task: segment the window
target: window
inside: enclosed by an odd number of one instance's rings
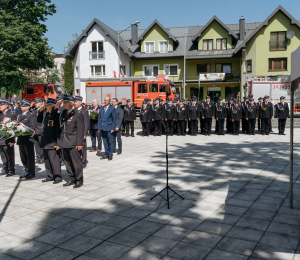
[[[198,99],[199,96],[199,100],[202,100],[203,98],[203,87],[200,88],[200,94],[199,92],[199,88],[197,87],[191,87],[190,90],[190,98],[193,98],[194,97]]]
[[[167,41],[160,41],[159,44],[159,52],[163,53],[167,53],[169,48],[168,49],[169,45],[169,42]]]
[[[79,96],[80,96],[80,89],[76,89],[76,95]]]
[[[240,91],[240,86],[235,86],[233,87],[229,86],[225,86],[225,102],[228,102],[229,98],[231,98],[231,97],[235,99],[237,98],[238,94]]]
[[[287,58],[277,58],[273,59],[269,59],[269,71],[283,71],[287,70]]]
[[[26,87],[26,94],[31,95],[35,94],[34,93],[34,87]]]
[[[178,65],[164,65],[165,75],[176,76],[178,76]]]
[[[149,84],[149,92],[158,92],[158,84]]]
[[[92,51],[90,57],[92,59],[102,59],[104,58],[103,41],[98,41],[100,42],[94,42],[90,43],[92,44]]]
[[[160,85],[160,92],[166,92],[166,85]]]
[[[231,71],[231,64],[216,64],[215,71],[217,73],[229,73],[230,75]]]
[[[48,86],[45,86],[44,89],[44,93],[49,93],[54,94],[53,88]]]
[[[147,84],[138,84],[138,93],[148,93],[147,88]]]
[[[213,50],[213,40],[203,40],[203,50]]]
[[[76,66],[75,75],[76,78],[79,78],[79,68],[80,67]]]
[[[154,42],[145,42],[145,52],[148,53],[154,53]]]
[[[156,65],[150,65],[148,66],[144,66],[144,76],[157,76],[159,71],[159,67]]]
[[[252,60],[247,60],[246,62],[246,66],[247,72],[252,72]]]
[[[270,43],[270,50],[286,50],[286,32],[271,32]]]
[[[217,39],[217,48],[215,49],[220,50],[226,50],[227,48],[227,39]]]
[[[126,66],[124,65],[120,65],[120,69],[121,75],[127,76],[126,75]]]
[[[105,76],[105,65],[101,65],[99,66],[91,66],[91,76]]]
[[[197,64],[197,75],[204,73],[210,73],[210,64]]]

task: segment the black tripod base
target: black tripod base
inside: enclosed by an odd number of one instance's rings
[[[167,201],[168,206],[168,210],[170,208],[169,204],[170,204],[169,202],[171,198],[175,195],[176,195],[182,199],[183,200],[185,199],[181,196],[171,188],[171,187],[167,185],[166,187],[150,199],[151,200],[158,196],[160,196],[166,201]],[[166,198],[162,195],[160,194],[163,192],[167,191],[165,192],[167,192],[167,196]],[[169,194],[169,190],[173,192],[173,194],[170,198]]]

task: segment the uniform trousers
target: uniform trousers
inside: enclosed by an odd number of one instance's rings
[[[248,123],[245,117],[243,115],[242,120],[242,132],[248,132],[248,126],[247,128],[248,124]]]
[[[191,121],[188,120],[188,134],[191,134]]]
[[[248,121],[248,128],[249,130],[248,129],[249,134],[254,134],[255,130],[256,118],[249,118]]]
[[[33,142],[29,142],[25,145],[19,145],[19,150],[21,161],[25,169],[25,174],[35,176],[35,167],[34,148],[34,144]]]
[[[258,118],[258,131],[261,131],[261,118]]]
[[[61,169],[60,161],[59,156],[59,150],[57,151],[54,149],[43,149],[43,151],[45,167],[47,175],[46,179],[51,180],[56,180],[58,181],[62,180]]]
[[[185,120],[178,120],[177,123],[178,127],[177,128],[179,136],[181,133],[181,135],[185,135]]]
[[[34,135],[33,138],[35,150],[37,160],[42,160],[42,161],[44,160],[43,155],[43,150],[44,149],[40,148],[41,135],[37,135],[39,136]]]
[[[278,122],[278,132],[282,134],[284,134],[286,122],[286,119],[279,119]]]
[[[149,126],[149,122],[142,122],[142,135],[149,135],[150,133]]]
[[[102,136],[103,140],[104,147],[105,149],[105,156],[110,157],[114,156],[113,155],[114,142],[113,137],[113,133],[112,135],[111,131],[101,131]]]
[[[162,125],[161,120],[154,120],[154,130],[155,128],[154,133],[155,137],[157,135],[161,135],[162,133]]]
[[[216,121],[217,129],[217,133],[220,134],[224,134],[224,119],[219,119],[217,120]]]
[[[191,131],[191,135],[196,135],[197,133],[197,125],[198,121],[196,120],[190,120]]]
[[[81,159],[81,152],[79,151],[74,147],[75,148],[65,148],[63,149],[64,159],[68,176],[70,181],[78,183],[83,183],[83,165]]]
[[[230,117],[227,117],[226,127],[227,131],[228,132],[232,132],[232,123],[230,122],[232,122]]]
[[[87,142],[85,138],[83,141],[82,151],[81,149],[82,160],[82,164],[85,166],[87,163]]]
[[[239,134],[240,126],[240,120],[236,120],[238,121],[233,121],[232,124],[232,130],[233,134]]]
[[[203,135],[204,131],[204,121],[201,117],[200,120],[200,124],[201,132]]]
[[[269,134],[270,129],[270,125],[271,119],[269,118],[264,118],[260,119],[262,120],[261,124],[262,122],[261,129],[261,133],[265,134]]]
[[[121,135],[122,137],[122,132],[120,129],[119,131],[115,131],[113,134],[114,140],[114,152],[116,149],[116,141],[118,144],[118,148],[121,153],[122,151],[122,142]]]
[[[174,127],[174,121],[172,120],[168,120],[166,121],[167,123],[167,129],[166,134],[170,134],[173,135]]]
[[[204,121],[205,124],[204,129],[205,134],[211,134],[211,128],[212,122],[212,118],[205,118]]]
[[[0,154],[3,165],[2,168],[6,171],[15,172],[15,159],[14,146],[10,147],[9,145],[0,145]]]
[[[95,150],[102,150],[102,138],[101,133],[98,132],[98,129],[90,129],[91,139],[92,145],[92,149]],[[96,145],[96,141],[98,141],[97,143]]]
[[[127,135],[129,135],[129,124],[131,127],[131,135],[134,135],[134,121],[125,121],[126,136]]]

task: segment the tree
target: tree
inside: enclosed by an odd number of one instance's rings
[[[74,70],[72,61],[68,59],[67,58],[64,67],[64,85],[66,89],[67,93],[67,94],[72,95],[74,90]]]
[[[72,36],[73,39],[70,41],[69,40],[67,46],[64,46],[63,48],[63,52],[66,53],[66,51],[70,48],[80,35],[76,33],[73,33]],[[81,30],[82,32],[85,30]]]
[[[0,93],[6,92],[7,94],[17,93],[22,90],[27,81],[27,80],[22,71],[27,71],[38,70],[41,68],[52,68],[54,65],[54,57],[51,53],[51,49],[48,45],[48,39],[44,37],[47,30],[45,23],[47,16],[52,15],[56,12],[56,6],[51,4],[51,0],[1,0],[0,3]]]

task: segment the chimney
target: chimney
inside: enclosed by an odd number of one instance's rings
[[[131,41],[132,46],[136,46],[137,45],[138,35],[138,25],[136,24],[132,24],[131,27],[131,35],[132,43]]]
[[[239,21],[239,26],[240,40],[244,40],[245,38],[245,20],[243,16],[242,16]]]

